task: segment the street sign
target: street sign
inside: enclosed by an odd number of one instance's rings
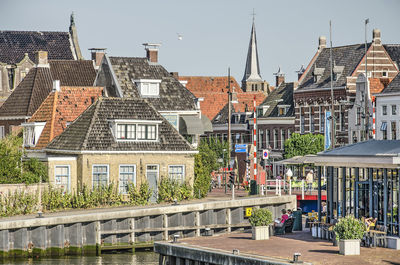
[[[264,149],[263,152],[263,159],[268,159],[269,155],[269,151],[266,149]]]
[[[244,148],[237,149],[236,147],[235,152],[238,153],[246,153],[247,152],[247,148],[242,149]]]
[[[247,148],[247,144],[235,144],[235,149],[242,149]]]

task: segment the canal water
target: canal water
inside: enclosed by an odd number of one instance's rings
[[[12,260],[6,261],[1,264],[26,265],[80,265],[123,265],[127,264],[132,265],[158,265],[159,257],[156,253],[148,251],[149,252],[136,252],[135,254],[127,253],[107,254],[103,254],[100,256],[75,256],[55,257],[49,258]]]

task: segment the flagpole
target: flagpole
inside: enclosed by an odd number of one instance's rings
[[[331,122],[332,120],[331,127],[331,149],[333,149],[335,145],[335,113],[334,100],[333,81],[333,66],[332,47],[332,31],[331,20],[329,21],[330,35],[330,72],[331,78],[330,82],[331,98]]]

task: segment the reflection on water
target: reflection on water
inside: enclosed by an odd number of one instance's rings
[[[72,256],[58,257],[35,259],[13,260],[7,261],[2,264],[25,265],[37,265],[35,264],[52,265],[54,264],[59,265],[105,265],[116,264],[120,265],[124,264],[137,265],[158,265],[158,254],[151,252],[137,252],[134,254],[129,253],[107,254],[103,254],[100,256]]]

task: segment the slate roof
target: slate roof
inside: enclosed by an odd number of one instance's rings
[[[57,60],[59,59],[74,60],[72,44],[70,40],[70,36],[68,32],[50,32],[28,31],[0,31],[0,62],[8,64],[15,64],[20,62],[24,57],[25,53],[28,53],[29,58],[34,62],[36,52],[40,50],[48,52],[48,58]]]
[[[149,63],[148,58],[125,57],[109,57],[112,67],[123,93],[124,97],[138,98],[141,97],[136,85],[132,80],[145,79],[157,79],[162,80],[160,86],[159,97],[146,97],[145,100],[150,103],[159,111],[196,110],[195,96],[176,79],[161,65],[154,63]]]
[[[370,140],[361,142],[341,147],[326,151],[318,154],[318,156],[366,156],[387,155],[391,156],[392,155],[396,155],[400,154],[400,141],[396,140]]]
[[[346,86],[346,77],[351,76],[354,71],[364,56],[365,52],[365,48],[364,44],[354,44],[356,45],[351,45],[336,47],[332,47],[332,54],[333,60],[336,66],[340,66],[344,67],[342,72],[338,80],[333,82],[333,87],[342,87]],[[330,48],[324,48],[308,71],[303,79],[296,92],[300,92],[304,90],[311,89],[327,88],[330,87]],[[313,72],[315,68],[325,68],[318,82],[314,82]]]
[[[294,105],[293,98],[294,84],[293,82],[287,83],[282,82],[276,89],[272,91],[260,106],[267,105],[269,106],[268,110],[265,113],[261,118],[276,117],[294,117]],[[279,105],[290,105],[289,109],[285,115],[279,115]]]
[[[391,59],[397,63],[397,66],[400,70],[400,44],[385,44],[383,45],[385,49],[391,58]]]
[[[253,112],[254,106],[254,96],[256,96],[256,106],[258,106],[263,102],[266,97],[265,93],[259,92],[243,92],[245,93],[237,94],[237,102],[239,103],[231,103],[232,109],[231,107],[232,114],[235,113]],[[228,111],[229,113],[228,107],[228,103],[225,104],[225,105],[215,116],[212,121],[212,124],[224,124],[228,122],[228,116],[229,118]],[[227,95],[225,95],[226,99],[226,103],[227,102]]]
[[[58,60],[56,61],[49,61],[50,67],[35,67],[31,69],[26,76],[14,90],[0,108],[0,117],[32,116],[49,94],[51,92],[53,85],[53,80],[60,80],[60,86],[92,86],[94,82],[96,75],[92,61],[80,60],[76,61]]]
[[[395,77],[389,84],[385,89],[383,89],[381,93],[383,94],[388,93],[396,93],[400,92],[400,73],[398,73]]]
[[[50,151],[55,150],[83,151],[194,151],[187,141],[157,112],[155,108],[139,98],[100,98],[77,118],[64,132],[57,137],[47,146],[46,150]],[[146,120],[163,121],[159,124],[158,137],[159,141],[155,142],[138,141],[116,141],[110,128],[109,122],[116,119],[123,119]]]
[[[39,107],[39,108],[27,122],[47,122],[38,140],[36,145],[33,149],[41,149],[47,146],[49,142],[64,131],[68,123],[72,122],[84,111],[102,95],[103,87],[61,87],[61,91],[52,91]]]

